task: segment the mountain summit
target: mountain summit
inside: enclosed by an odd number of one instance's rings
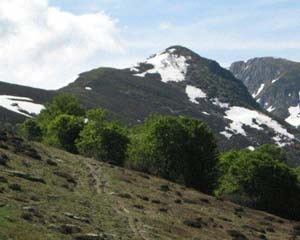
[[[251,59],[246,62],[236,62],[231,65],[230,69],[237,79],[241,79],[248,88],[250,92],[257,102],[268,111],[292,125],[296,127],[300,126],[300,63],[278,58],[267,57],[265,58],[257,58]]]

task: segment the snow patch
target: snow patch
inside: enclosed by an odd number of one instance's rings
[[[220,101],[219,100],[218,98],[214,98],[212,101],[213,104],[222,108],[228,108],[229,107],[229,103],[224,103]]]
[[[259,88],[256,93],[252,94],[253,98],[256,98],[261,92],[264,88],[265,84],[261,84]]]
[[[203,111],[202,113],[205,115],[209,115],[207,116],[211,115],[207,112]]]
[[[186,94],[188,95],[189,99],[192,103],[199,104],[199,101],[198,103],[197,98],[205,98],[207,97],[206,93],[205,93],[200,89],[196,87],[189,85],[187,85],[186,88]]]
[[[280,124],[276,121],[267,116],[262,113],[242,107],[237,106],[233,106],[224,113],[227,115],[223,116],[231,121],[230,125],[225,130],[229,137],[229,130],[235,134],[235,135],[240,134],[244,136],[248,136],[243,127],[246,126],[259,130],[265,130],[261,125],[265,125],[274,131],[275,135],[273,139],[279,146],[283,146],[292,141],[295,137],[291,134]]]
[[[186,58],[185,56],[180,56],[174,53],[175,49],[170,49],[162,53],[154,55],[154,56],[149,58],[145,63],[145,64],[149,64],[153,66],[153,68],[141,73],[134,74],[134,76],[143,77],[145,77],[147,73],[148,74],[160,74],[162,82],[169,82],[171,81],[176,82],[180,82],[185,80],[187,69],[189,65],[187,62],[190,58]],[[137,70],[136,68],[132,68],[132,70]]]
[[[91,91],[93,89],[90,87],[85,87],[85,90]]]
[[[268,108],[267,109],[268,112],[273,112],[275,109],[275,107],[271,106]]]
[[[276,82],[281,78],[279,77],[277,78],[272,80],[271,82],[272,84]]]
[[[289,110],[288,108],[290,115],[290,116],[285,119],[286,122],[296,127],[298,127],[300,124],[300,106],[298,105],[294,107],[289,107]]]
[[[248,146],[247,149],[251,151],[255,151],[255,148],[252,146]]]
[[[33,100],[29,98],[25,97],[12,96],[8,95],[0,95],[0,106],[4,108],[27,117],[32,117],[32,115],[38,115],[44,108],[44,106],[40,104],[33,103]]]

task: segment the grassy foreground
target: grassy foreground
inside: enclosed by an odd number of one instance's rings
[[[163,239],[191,239],[195,240],[220,239],[240,239],[300,239],[300,223],[290,221],[262,212],[249,209],[224,201],[215,198],[167,181],[151,176],[106,164],[90,159],[68,153],[36,143],[26,143],[17,138],[0,139],[0,240],[12,239],[16,240],[73,239],[79,240],[110,239],[134,239],[138,240]]]

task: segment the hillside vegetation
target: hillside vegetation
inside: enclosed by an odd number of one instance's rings
[[[253,210],[203,194],[194,190],[151,176],[69,153],[37,143],[30,143],[18,138],[1,133],[0,138],[0,160],[0,239],[32,240],[53,239],[74,239],[78,240],[89,239],[190,239],[280,239],[298,239],[300,234],[300,223],[282,219],[269,214]]]

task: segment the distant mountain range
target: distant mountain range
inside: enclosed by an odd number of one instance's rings
[[[41,105],[52,98],[56,94],[65,92],[72,93],[88,108],[103,107],[111,112],[112,116],[132,125],[141,123],[150,113],[180,115],[188,115],[207,122],[218,138],[221,149],[242,148],[253,148],[265,143],[275,143],[281,146],[293,146],[298,143],[296,137],[297,131],[279,118],[275,118],[259,104],[251,96],[235,70],[240,63],[235,63],[231,68],[235,76],[229,71],[221,67],[217,62],[201,57],[189,49],[179,46],[173,46],[130,68],[124,69],[100,68],[80,74],[79,78],[74,82],[63,88],[56,91],[46,91],[1,83],[0,88],[0,98],[10,99],[8,103],[15,105],[5,106],[1,101],[2,109],[0,116],[4,112],[6,117],[1,120],[9,120],[8,110],[13,110],[12,114],[14,123],[19,120],[32,112],[38,113],[42,109]],[[281,78],[283,72],[277,71],[271,79]],[[278,107],[273,103],[269,102],[270,107]],[[253,92],[258,91],[253,85]],[[34,104],[28,108],[26,104]],[[18,98],[25,97],[33,100]],[[252,88],[248,87],[250,92]],[[260,92],[257,96],[261,96]]]
[[[268,58],[257,58],[251,59],[246,62],[236,62],[231,65],[230,69],[237,79],[241,79],[246,86],[248,87],[249,91],[259,104],[268,111],[283,120],[296,127],[300,126],[300,63],[278,58],[266,57]]]

